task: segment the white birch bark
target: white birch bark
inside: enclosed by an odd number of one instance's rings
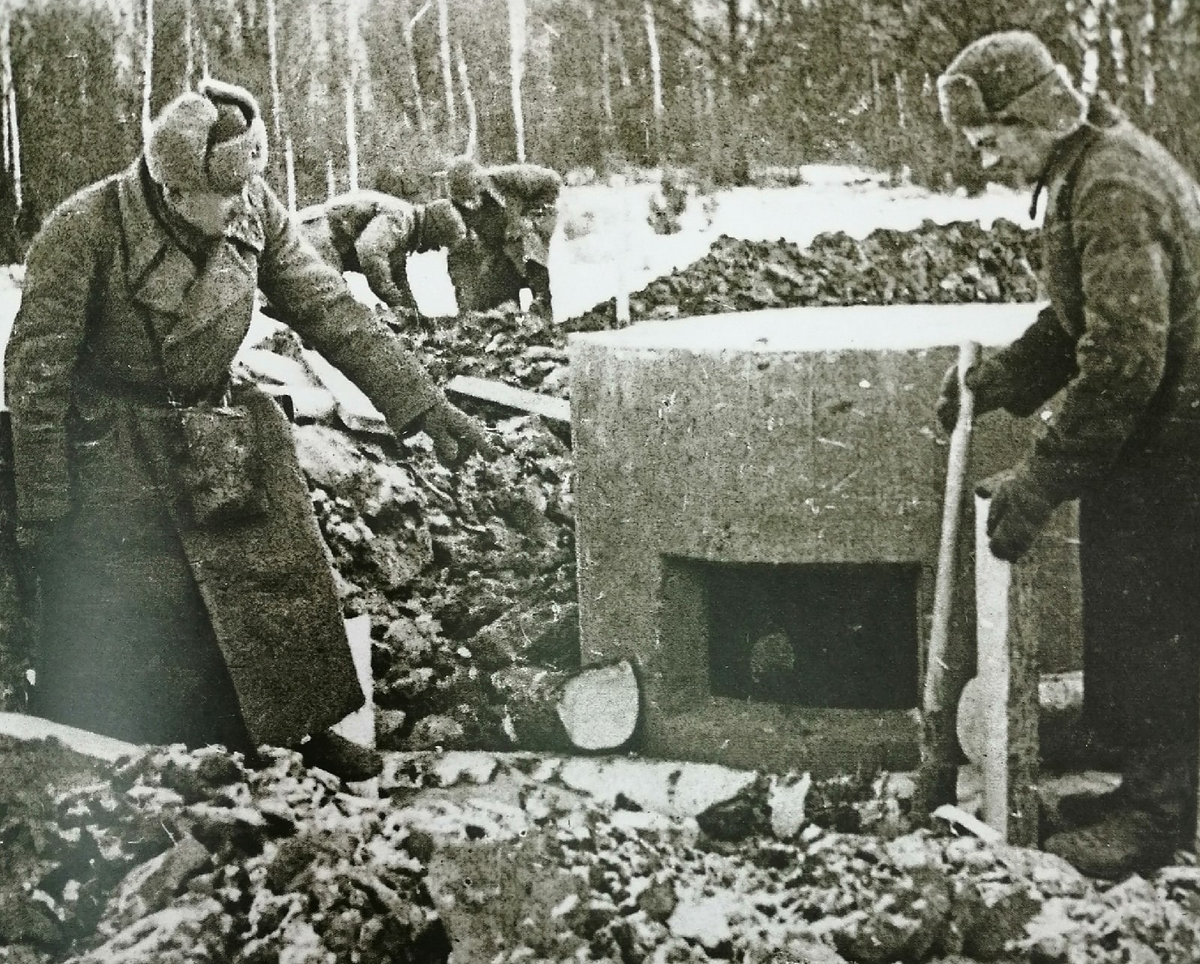
[[[148,138],[152,120],[151,103],[153,76],[154,28],[154,0],[145,0],[145,18],[143,60],[142,123],[143,148]]]
[[[524,163],[526,157],[524,120],[522,96],[522,84],[525,67],[526,32],[527,10],[525,0],[508,0],[511,98],[514,123],[516,156],[518,162]]]
[[[345,116],[349,187],[351,191],[358,190],[358,185],[357,102],[357,96],[360,68],[360,54],[357,41],[358,25],[358,5],[350,1],[346,6],[346,39],[349,67],[345,90]]]
[[[478,118],[476,106],[469,78],[468,66],[462,51],[461,45],[457,45],[457,65],[464,106],[467,115],[468,133],[466,146],[463,153],[468,156],[472,157],[476,156],[478,136]]]
[[[644,0],[643,15],[648,47],[652,89],[652,106],[655,135],[655,151],[659,150],[661,146],[662,125],[664,112],[660,50],[657,35],[657,27],[652,0]]]
[[[451,51],[449,33],[448,0],[437,0],[439,44],[447,123],[447,128],[452,141],[456,139],[457,128],[456,105],[454,92],[453,71],[451,63]]]

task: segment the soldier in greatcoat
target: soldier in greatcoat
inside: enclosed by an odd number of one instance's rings
[[[54,211],[29,249],[22,301],[6,352],[6,393],[12,411],[19,541],[39,587],[34,712],[135,743],[218,743],[250,753],[261,744],[299,746],[306,759],[353,780],[378,772],[379,756],[358,751],[327,729],[362,704],[333,579],[286,418],[273,400],[252,384],[231,384],[231,363],[248,330],[258,287],[301,336],[363,388],[397,433],[425,430],[444,462],[489,446],[480,425],[449,404],[421,366],[371,311],[355,301],[341,275],[317,257],[264,179],[266,136],[256,99],[239,87],[211,81],[171,102],[152,124],[144,153],[130,168],[81,191]]]
[[[1045,846],[1091,875],[1115,878],[1161,865],[1190,837],[1195,791],[1200,650],[1200,402],[1200,189],[1160,144],[1137,130],[1102,98],[1084,98],[1038,38],[1022,31],[987,35],[963,49],[938,82],[943,115],[979,151],[983,165],[1009,164],[1036,183],[1033,204],[1045,193],[1044,256],[1050,305],[1017,341],[975,367],[966,378],[981,411],[1000,408],[1030,416],[1060,392],[1024,461],[979,486],[992,499],[987,524],[993,553],[1005,560],[1020,559],[1056,505],[1079,499],[1081,572],[1083,577],[1085,714],[1092,728],[1124,735],[1124,778],[1118,791],[1091,804],[1070,807],[1080,825],[1050,837]],[[938,407],[946,425],[958,416],[957,380],[948,375]]]
[[[529,163],[483,167],[469,157],[456,158],[448,170],[448,191],[468,230],[467,240],[449,251],[449,266],[460,310],[488,310],[508,301],[518,301],[521,290],[528,287],[532,296],[531,310],[553,317],[549,267],[549,246],[557,221],[557,203],[563,181],[556,171]]]
[[[394,311],[417,313],[418,308],[410,286],[407,266],[409,254],[454,247],[466,238],[466,230],[461,216],[449,200],[442,199],[426,204],[416,204],[378,191],[358,190],[336,196],[324,202],[301,210],[297,216],[303,233],[326,261],[340,270],[358,272],[364,275],[372,292]]]

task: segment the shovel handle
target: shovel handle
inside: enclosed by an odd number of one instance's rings
[[[947,661],[957,562],[957,548],[974,413],[974,398],[964,376],[978,362],[980,347],[977,342],[966,342],[960,348],[958,363],[959,412],[950,440],[929,641],[926,653],[922,706],[923,719],[922,778],[926,808],[930,810],[953,797],[955,729],[952,717],[957,695],[949,692],[956,675]]]

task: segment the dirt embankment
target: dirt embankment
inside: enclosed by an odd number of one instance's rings
[[[354,439],[332,427],[298,428],[301,455],[313,486],[317,512],[345,587],[349,610],[373,615],[384,739],[387,746],[511,747],[500,728],[504,701],[491,676],[516,662],[569,668],[578,662],[570,451],[535,419],[511,419],[498,425],[505,455],[490,466],[474,461],[456,476],[441,468],[426,449],[384,450],[378,441]],[[705,257],[630,296],[633,320],[774,307],[832,304],[1024,302],[1039,297],[1035,270],[1041,262],[1037,234],[1001,219],[988,231],[975,222],[926,223],[912,232],[880,230],[859,241],[841,233],[820,235],[807,250],[787,242],[751,242],[721,237]],[[405,334],[437,376],[481,375],[557,396],[567,395],[566,339],[569,331],[609,327],[616,323],[611,301],[563,325],[506,311],[434,320]]]

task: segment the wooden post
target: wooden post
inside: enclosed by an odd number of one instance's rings
[[[962,494],[967,473],[974,404],[973,394],[965,383],[965,374],[978,360],[979,344],[970,342],[961,346],[958,367],[960,405],[957,422],[951,436],[929,642],[926,651],[922,706],[922,735],[920,777],[920,797],[926,813],[931,813],[937,806],[954,801],[957,773],[957,754],[954,719],[958,693],[953,692],[955,654],[951,652],[951,618],[957,569],[957,546],[962,507]]]
[[[1023,846],[1036,846],[1038,833],[1038,804],[1036,790],[1039,761],[1038,724],[1038,671],[1036,642],[1025,619],[1035,587],[1024,571],[996,558],[990,551],[986,528],[989,500],[976,497],[976,537],[977,675],[964,691],[959,711],[962,742],[969,759],[980,768],[982,780],[982,815],[984,822],[996,829],[1007,843]]]

